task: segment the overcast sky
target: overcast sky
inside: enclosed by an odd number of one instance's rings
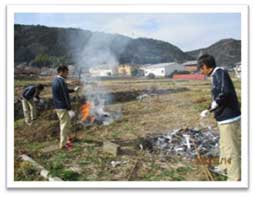
[[[240,39],[241,35],[241,15],[238,13],[227,13],[185,14],[177,13],[179,14],[162,14],[164,13],[156,14],[128,14],[122,13],[110,14],[92,13],[94,14],[64,13],[49,14],[41,13],[20,13],[15,15],[15,24],[26,24],[43,25],[53,27],[69,27],[80,28],[92,31],[97,31],[111,33],[117,33],[132,37],[132,38],[143,37],[157,39],[169,42],[175,45],[184,51],[192,50],[209,46],[219,40],[225,38],[229,38]]]

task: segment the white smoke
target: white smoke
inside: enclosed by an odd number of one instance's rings
[[[107,89],[103,86],[103,82],[100,77],[92,76],[91,70],[98,70],[98,71],[107,69],[108,70],[112,70],[113,74],[116,71],[119,64],[118,58],[113,51],[112,47],[113,43],[114,36],[109,34],[99,33],[95,32],[89,35],[91,36],[86,41],[82,50],[78,51],[79,54],[75,54],[75,63],[78,71],[82,70],[83,74],[82,74],[80,79],[83,85],[84,94],[88,102],[90,102],[92,106],[91,114],[95,116],[109,114],[105,110],[105,105],[112,102],[111,90]],[[117,43],[124,50],[127,43]],[[71,38],[75,39],[75,43],[77,43],[77,39],[73,37]],[[71,39],[70,42],[74,42]]]
[[[79,66],[85,68],[83,67],[89,68],[102,67],[104,66],[109,68],[114,69],[119,63],[117,59],[113,53],[111,49],[112,36],[102,34],[94,33],[92,35],[86,44],[84,48],[80,53],[76,62]]]

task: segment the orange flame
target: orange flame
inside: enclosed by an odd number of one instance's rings
[[[81,106],[81,112],[82,118],[81,116],[81,121],[84,122],[86,121],[90,114],[91,103],[88,102],[86,103],[85,104]]]
[[[93,105],[89,102],[85,103],[85,104],[81,106],[81,116],[82,114],[81,119],[81,121],[84,122],[87,120],[88,120],[92,123],[94,122],[96,118],[95,117],[90,115],[90,110],[92,106]]]

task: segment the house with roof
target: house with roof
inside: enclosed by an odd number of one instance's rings
[[[148,77],[152,76],[153,77],[167,77],[171,75],[173,73],[177,71],[182,71],[184,70],[184,66],[175,62],[169,62],[167,63],[163,63],[148,65],[146,65],[140,68],[141,69],[144,71],[144,76]]]
[[[119,65],[118,68],[118,74],[122,76],[131,76],[132,74],[132,72],[134,68],[130,65],[126,64],[121,64],[123,65]]]
[[[116,69],[113,67],[106,65],[98,65],[100,66],[95,66],[90,68],[89,71],[90,76],[93,77],[109,77],[114,75],[115,73],[116,75]]]
[[[193,73],[198,71],[197,62],[196,60],[192,61],[187,61],[182,64],[184,67],[185,71],[187,71]]]

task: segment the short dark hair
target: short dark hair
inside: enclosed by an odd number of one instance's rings
[[[216,67],[216,63],[215,58],[211,55],[207,54],[203,54],[205,55],[200,56],[197,61],[198,61],[198,65],[200,69],[202,66],[202,65],[206,64],[205,65],[210,68],[214,68]]]
[[[44,89],[44,85],[40,84],[39,84],[36,86],[38,90],[43,90]]]
[[[69,70],[67,66],[65,65],[59,65],[57,69],[57,73],[64,72],[64,71],[68,71]]]

